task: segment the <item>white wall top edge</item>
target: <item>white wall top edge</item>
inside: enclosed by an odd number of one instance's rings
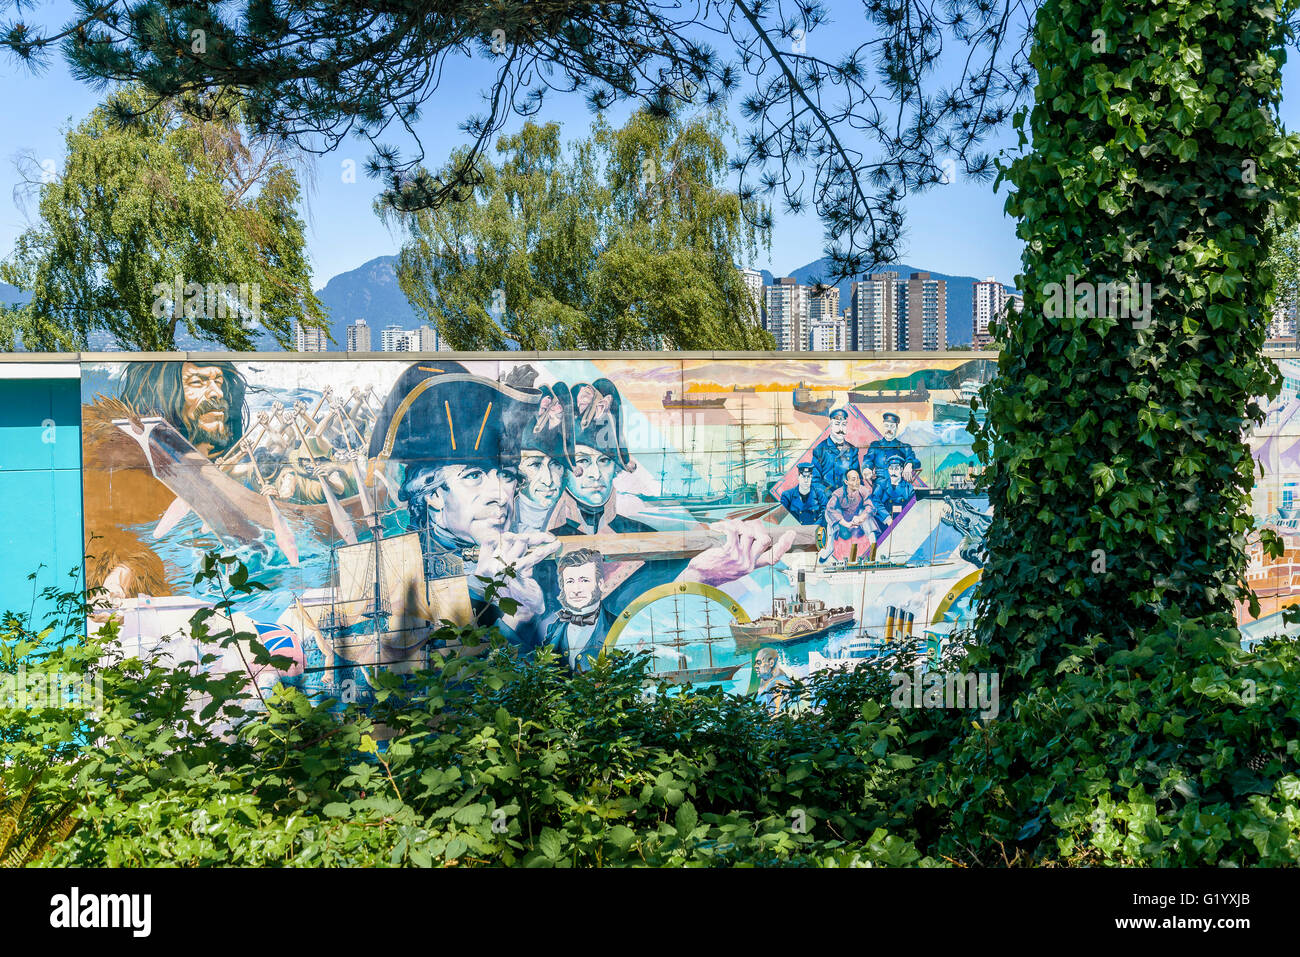
[[[80,379],[81,362],[73,362],[0,362],[0,380],[39,379]]]

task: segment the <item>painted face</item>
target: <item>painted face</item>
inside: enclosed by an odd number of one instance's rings
[[[566,608],[573,611],[587,609],[596,603],[600,596],[599,587],[600,583],[597,568],[593,561],[585,564],[564,568],[561,573],[563,602]]]
[[[181,373],[183,393],[182,420],[190,439],[195,445],[206,444],[213,447],[223,447],[229,440],[228,410],[224,394],[225,383],[222,368],[186,362],[182,364]]]
[[[589,446],[577,445],[575,451],[575,466],[566,476],[566,488],[581,505],[591,508],[603,508],[612,494],[616,465],[613,458]]]
[[[830,437],[835,444],[841,444],[846,441],[847,433],[847,417],[835,417],[830,420],[829,429],[829,433]]]
[[[902,472],[902,465],[896,462],[888,464],[888,472],[891,480],[896,482],[901,478]]]
[[[846,486],[851,493],[857,492],[861,484],[861,480],[858,471],[854,469],[850,469],[845,476],[845,482]]]
[[[518,472],[513,468],[505,467],[487,470],[476,466],[452,465],[442,469],[439,483],[427,493],[433,522],[451,535],[456,542],[466,545],[478,545],[499,540],[507,525],[519,481]]]
[[[521,454],[520,469],[520,495],[536,505],[546,508],[553,506],[558,499],[563,488],[564,471],[561,465],[542,452],[526,450]]]
[[[886,440],[891,440],[895,438],[898,432],[898,423],[891,420],[885,420],[882,424],[882,431],[883,435]]]
[[[812,482],[812,477],[810,472],[804,472],[800,471],[798,479],[798,488],[801,494],[807,494],[810,490]]]

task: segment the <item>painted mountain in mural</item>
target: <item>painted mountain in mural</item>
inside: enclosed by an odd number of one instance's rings
[[[919,370],[904,376],[898,376],[868,381],[855,386],[855,390],[874,391],[910,391],[922,385],[928,389],[956,389],[966,380],[973,379],[982,383],[992,376],[996,370],[996,364],[993,360],[977,359],[963,363],[953,370],[931,369]]]

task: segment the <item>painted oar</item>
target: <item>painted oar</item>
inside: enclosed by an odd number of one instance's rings
[[[318,478],[327,503],[334,526],[344,540],[349,544],[356,545],[358,540],[355,529],[352,521],[337,499],[329,484],[328,477],[322,473]]]
[[[278,545],[287,558],[291,566],[297,566],[299,562],[299,557],[295,539],[275,501],[274,493],[265,495],[270,508],[273,534]]]
[[[357,491],[360,501],[363,514],[368,515],[372,514],[374,510],[366,488],[365,477],[359,459],[353,458],[351,463],[353,472],[357,483]]]
[[[156,540],[163,538],[172,531],[175,527],[191,510],[189,504],[178,496],[172,502],[162,516],[152,532],[152,537]]]
[[[254,473],[260,484],[262,493],[269,508],[273,535],[279,548],[285,555],[291,565],[296,567],[300,562],[295,538],[275,501],[275,492],[264,477],[253,453],[246,440],[240,439],[240,446],[244,448]]]
[[[345,510],[342,508],[329,485],[328,476],[324,470],[313,466],[311,474],[320,483],[330,514],[332,522],[342,538],[349,544],[356,544],[357,540],[355,529]],[[298,420],[302,413],[299,409],[296,414],[290,417],[291,423],[300,440],[303,451],[315,458],[308,437]],[[318,402],[317,410],[321,407]]]

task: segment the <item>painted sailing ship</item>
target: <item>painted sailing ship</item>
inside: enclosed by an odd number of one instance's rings
[[[690,667],[684,648],[696,643],[683,637],[685,631],[682,626],[680,599],[676,595],[673,602],[675,626],[669,633],[673,635],[673,639],[661,642],[661,646],[673,649],[677,657],[678,668],[662,670],[652,667],[648,674],[654,681],[675,684],[698,684],[731,680],[742,665],[715,665],[713,655],[713,644],[726,639],[715,634],[709,615],[709,603],[704,604],[705,630],[702,642],[706,645],[709,663],[707,667]],[[653,610],[650,614],[651,642],[654,643],[654,627]]]
[[[644,502],[654,505],[666,504],[688,509],[695,508],[709,508],[723,503],[728,494],[724,491],[712,492],[712,455],[710,455],[710,473],[708,479],[704,480],[705,492],[698,495],[694,493],[694,485],[702,480],[691,461],[683,463],[686,476],[685,486],[682,491],[670,492],[666,490],[667,461],[668,455],[666,445],[661,449],[661,466],[659,476],[659,494],[641,494],[637,496]],[[695,446],[692,442],[692,455]]]
[[[772,612],[748,623],[732,622],[731,631],[738,644],[747,643],[790,642],[823,637],[835,629],[855,621],[855,610],[851,607],[827,608],[823,601],[806,598],[805,571],[799,570],[797,580],[797,594],[793,598],[774,598]]]

